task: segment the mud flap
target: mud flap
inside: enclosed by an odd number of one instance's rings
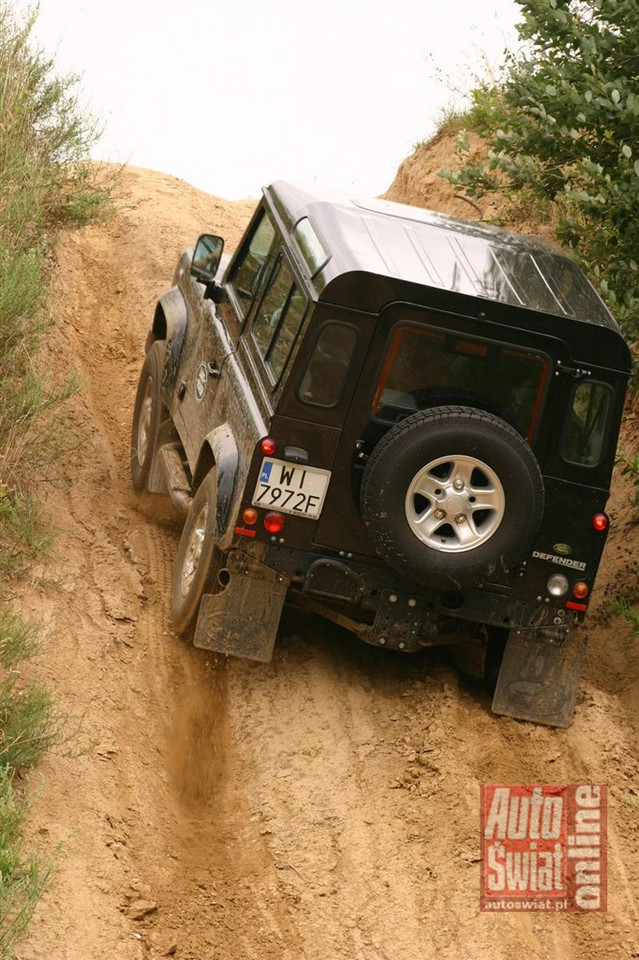
[[[259,562],[247,559],[242,568],[229,570],[229,583],[217,593],[204,595],[200,607],[194,638],[194,646],[201,648],[239,657],[265,662],[271,661],[282,609],[290,581]]]
[[[492,706],[495,713],[557,727],[567,727],[572,720],[588,636],[580,631],[535,628],[529,629],[511,630],[507,640]]]

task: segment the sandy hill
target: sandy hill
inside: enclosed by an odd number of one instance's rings
[[[591,644],[575,721],[567,731],[557,731],[495,717],[484,694],[437,653],[404,658],[369,649],[314,621],[287,619],[271,665],[219,661],[181,643],[168,628],[168,590],[180,526],[176,517],[132,496],[128,473],[131,412],[143,347],[156,298],[170,284],[177,254],[205,228],[237,242],[254,205],[222,201],[164,174],[128,168],[115,218],[60,240],[53,303],[60,320],[46,362],[55,369],[78,371],[85,386],[68,407],[73,443],[47,490],[46,509],[62,535],[37,581],[21,586],[23,604],[47,623],[49,639],[35,666],[58,692],[60,708],[79,729],[72,743],[46,758],[29,823],[30,838],[56,858],[55,875],[18,952],[19,960],[134,960],[174,955],[182,960],[490,960],[636,956],[639,838],[637,829],[639,645],[624,625],[599,612],[590,617]],[[609,916],[546,915],[540,912],[495,917],[478,912],[478,786],[482,783],[587,783],[610,784]],[[454,199],[435,174],[451,153],[442,139],[404,164],[388,194],[468,217],[474,210]],[[636,517],[628,484],[618,483],[612,505],[613,525],[598,597],[618,591],[636,557]],[[625,442],[636,443],[636,421],[629,421]]]

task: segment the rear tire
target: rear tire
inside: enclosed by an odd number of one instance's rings
[[[184,634],[196,620],[203,593],[212,591],[221,563],[221,554],[216,543],[217,525],[216,521],[217,503],[217,468],[213,467],[205,477],[195,494],[186,518],[176,557],[173,574],[171,601],[171,617],[174,629],[179,634]]]

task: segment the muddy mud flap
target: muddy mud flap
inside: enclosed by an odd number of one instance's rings
[[[194,646],[201,648],[239,657],[265,662],[271,660],[289,580],[255,560],[244,557],[243,563],[229,565],[227,585],[217,593],[205,594],[202,600],[194,636]]]
[[[572,720],[585,650],[587,645],[587,636],[580,631],[568,631],[558,628],[512,629],[507,639],[492,706],[495,713],[557,727],[567,727]]]

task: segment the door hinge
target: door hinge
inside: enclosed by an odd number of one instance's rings
[[[569,365],[570,364],[564,364],[558,360],[556,362],[555,377],[564,374],[571,376],[574,380],[583,377],[588,377],[592,375],[591,371],[587,369]]]

